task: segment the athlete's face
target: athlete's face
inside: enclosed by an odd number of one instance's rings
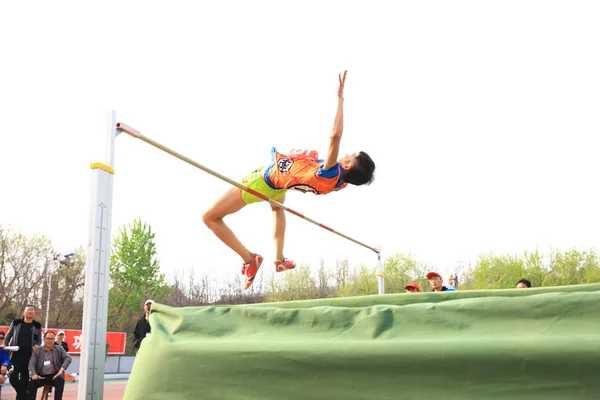
[[[351,154],[347,154],[339,159],[338,162],[344,169],[350,169],[353,164],[354,161],[357,156],[357,153],[353,153]]]

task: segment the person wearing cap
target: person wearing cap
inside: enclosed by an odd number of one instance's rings
[[[65,337],[65,335],[64,331],[60,330],[59,330],[57,334],[56,339],[55,345],[59,345],[63,347],[66,352],[69,352],[69,348],[68,344],[64,341]]]
[[[413,282],[411,282],[404,287],[406,293],[413,293],[420,292],[420,287],[417,283]]]
[[[144,304],[144,314],[137,323],[134,332],[134,345],[136,353],[139,349],[144,338],[150,335],[151,329],[149,322],[149,318],[151,306],[155,302],[149,298]]]
[[[429,272],[426,276],[430,283],[431,287],[432,288],[434,292],[447,291],[456,291],[455,288],[443,286],[443,280],[441,276],[441,275],[436,272]]]

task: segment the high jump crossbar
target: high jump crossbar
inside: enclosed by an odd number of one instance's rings
[[[157,142],[150,138],[143,135],[137,130],[119,121],[116,125],[116,130],[125,133],[135,138],[143,141],[175,157],[224,181],[261,199],[292,214],[297,216],[346,239],[369,249],[380,255],[380,248],[370,246],[337,231],[302,214],[252,189],[229,178],[181,154]]]

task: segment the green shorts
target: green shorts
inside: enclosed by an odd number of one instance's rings
[[[264,179],[263,175],[264,171],[264,167],[262,167],[257,169],[245,177],[243,179],[241,183],[249,188],[254,190],[264,195],[273,200],[278,201],[284,197],[288,189],[274,189],[269,186]],[[243,190],[242,193],[242,198],[246,204],[256,203],[264,200]]]

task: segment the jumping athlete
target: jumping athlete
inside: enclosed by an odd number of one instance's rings
[[[258,168],[243,179],[242,184],[280,203],[284,202],[287,191],[291,189],[322,195],[345,188],[348,184],[357,185],[370,184],[373,180],[375,165],[369,155],[364,152],[346,155],[338,159],[339,149],[343,131],[343,93],[347,71],[339,75],[338,104],[333,130],[331,134],[327,156],[324,160],[318,158],[318,153],[313,150],[294,150],[285,155],[280,153],[273,147],[271,151],[272,157],[271,163],[266,167]],[[224,216],[235,213],[247,205],[263,200],[237,187],[232,187],[203,214],[203,221],[219,239],[238,254],[243,259],[242,274],[246,276],[244,289],[250,288],[263,261],[263,257],[248,250],[223,221]],[[281,272],[295,268],[295,262],[284,257],[283,252],[286,222],[285,210],[271,204],[274,218],[274,235],[276,250],[275,271]]]

